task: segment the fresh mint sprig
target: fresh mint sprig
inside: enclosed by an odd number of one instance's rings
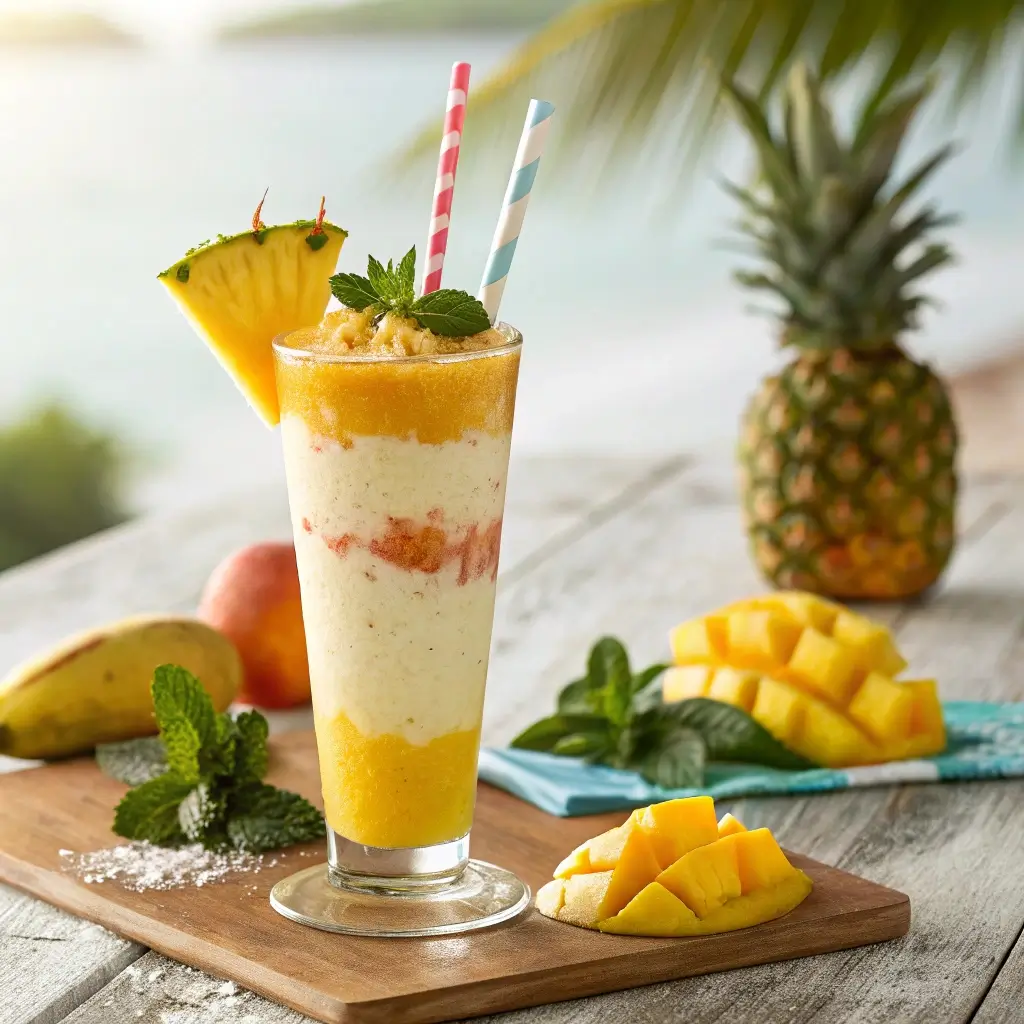
[[[652,685],[669,666],[658,663],[634,675],[623,643],[612,637],[603,637],[591,648],[586,675],[566,685],[558,695],[556,713],[534,723],[511,741],[514,748],[540,751],[639,772],[646,780],[668,790],[703,786],[706,762],[710,761],[755,763],[781,769],[801,770],[818,766],[785,747],[746,712],[730,704],[704,698],[695,698],[665,705]]]
[[[335,274],[330,280],[332,293],[346,307],[380,316],[392,312],[399,316],[415,320],[420,326],[442,336],[460,337],[475,334],[488,329],[491,325],[489,316],[480,301],[465,291],[453,289],[440,289],[419,298],[415,297],[415,275],[416,251],[414,246],[395,267],[390,259],[386,267],[373,256],[369,256],[366,276],[348,273]]]
[[[195,841],[212,850],[230,847],[249,852],[262,852],[324,837],[324,819],[312,804],[299,795],[262,783],[268,764],[266,719],[257,711],[246,712],[233,719],[226,711],[217,715],[207,692],[193,675],[179,666],[165,665],[155,670],[151,689],[160,737],[105,745],[97,751],[97,761],[104,771],[133,785],[115,810],[113,831],[123,837],[169,847]]]

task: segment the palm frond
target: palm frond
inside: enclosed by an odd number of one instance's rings
[[[809,63],[823,80],[839,78],[856,68],[869,70],[870,115],[884,110],[892,94],[939,64],[952,77],[951,102],[957,110],[972,99],[1009,52],[1024,50],[1024,0],[582,0],[518,48],[505,64],[471,96],[466,148],[488,149],[488,135],[517,132],[529,94],[542,95],[558,106],[557,156],[588,170],[609,165],[637,165],[658,154],[690,162],[720,125],[719,82],[735,78],[763,101],[799,57]],[[405,158],[432,156],[439,133],[433,127],[408,147]],[[1017,127],[1018,139],[1024,142],[1024,102],[1020,104]],[[464,0],[468,9],[478,0]]]

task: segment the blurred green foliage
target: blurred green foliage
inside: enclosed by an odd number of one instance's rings
[[[0,571],[124,521],[129,516],[121,500],[127,457],[115,437],[89,427],[73,414],[57,405],[46,405],[0,431]]]

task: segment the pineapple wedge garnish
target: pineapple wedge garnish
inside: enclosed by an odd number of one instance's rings
[[[272,342],[278,335],[320,322],[331,296],[329,278],[334,272],[347,232],[324,219],[323,202],[318,219],[267,227],[260,219],[262,201],[254,216],[251,230],[201,244],[158,276],[200,337],[205,341],[267,425],[276,426],[280,416],[275,380]]]

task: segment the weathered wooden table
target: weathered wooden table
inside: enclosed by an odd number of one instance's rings
[[[982,783],[902,786],[796,798],[750,799],[734,808],[749,825],[770,824],[787,846],[911,894],[915,914],[909,936],[887,945],[688,980],[503,1015],[501,1024],[729,1022],[968,1022],[998,1024],[1024,1021],[1024,779]],[[729,467],[680,459],[658,461],[582,459],[528,460],[512,466],[484,741],[499,744],[547,707],[555,688],[578,673],[590,642],[605,631],[622,636],[639,662],[665,656],[667,630],[679,619],[762,588],[747,559]],[[0,886],[0,1024],[122,1024],[297,1024],[305,1018]],[[283,488],[268,490],[182,516],[137,522],[0,577],[0,668],[74,629],[142,610],[189,610],[212,566],[236,545],[288,532]],[[1024,477],[970,480],[962,503],[960,551],[941,591],[919,605],[872,609],[892,624],[916,674],[936,674],[945,698],[1023,699],[1024,686]]]

